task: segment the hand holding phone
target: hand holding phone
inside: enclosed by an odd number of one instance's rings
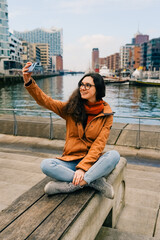
[[[31,63],[33,64],[29,67],[27,72],[33,72],[34,69],[37,64],[37,62],[33,63]]]

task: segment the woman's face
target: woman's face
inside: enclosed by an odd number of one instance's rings
[[[81,98],[84,99],[88,100],[90,102],[96,102],[96,90],[94,82],[92,77],[89,76],[85,77],[82,81],[80,86],[80,90]]]

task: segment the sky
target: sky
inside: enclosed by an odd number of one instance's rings
[[[125,45],[127,43],[131,43],[131,40],[138,31],[144,34],[148,34],[150,39],[160,37],[160,0],[26,0],[8,0],[9,26],[10,31],[16,30],[21,31],[32,30],[36,28],[49,28],[54,27],[63,29],[63,49],[64,69],[76,71],[78,70],[87,71],[91,66],[91,62],[92,48],[99,48],[100,57],[105,57],[120,51],[121,46]]]

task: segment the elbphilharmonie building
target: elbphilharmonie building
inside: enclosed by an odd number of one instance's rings
[[[48,43],[50,46],[50,56],[60,55],[63,56],[63,34],[62,29],[53,28],[49,29],[38,28],[31,31],[23,31],[25,32],[14,31],[14,35],[19,38],[19,39],[24,40],[30,43]]]

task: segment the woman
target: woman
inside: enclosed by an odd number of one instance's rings
[[[112,186],[105,180],[104,176],[108,176],[112,170],[113,170],[120,159],[120,156],[118,152],[113,150],[103,154],[103,151],[107,141],[113,121],[113,113],[109,105],[101,99],[105,96],[105,85],[102,77],[97,73],[90,73],[85,75],[78,83],[78,89],[75,90],[67,102],[63,102],[53,99],[45,94],[37,85],[31,76],[31,73],[27,72],[31,64],[29,61],[23,69],[23,75],[25,86],[29,93],[36,101],[40,105],[54,112],[64,119],[66,120],[66,142],[64,148],[63,155],[54,159],[46,159],[42,161],[41,166],[43,173],[52,178],[53,178],[59,181],[51,181],[46,185],[44,190],[46,194],[50,195],[65,192],[72,192],[84,187],[85,186],[89,186],[94,188],[101,192],[106,197],[113,199],[114,197],[114,191]]]

